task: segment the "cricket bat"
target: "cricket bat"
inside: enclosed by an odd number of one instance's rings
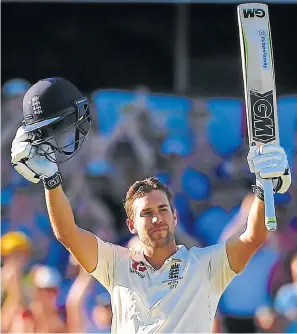
[[[248,129],[249,145],[251,146],[255,145],[259,146],[266,143],[279,144],[279,135],[277,111],[277,104],[275,82],[274,64],[268,7],[268,6],[261,3],[247,3],[240,4],[237,8],[240,42],[244,88],[245,103]],[[265,221],[266,228],[270,231],[277,231],[277,222],[274,202],[273,185],[271,180],[264,180]]]

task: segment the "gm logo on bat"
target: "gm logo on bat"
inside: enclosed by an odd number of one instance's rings
[[[243,14],[244,18],[252,18],[256,17],[261,18],[265,17],[265,11],[262,9],[252,8],[254,9],[251,8],[247,9],[243,9]]]
[[[257,142],[266,143],[273,141],[275,138],[275,123],[273,101],[273,90],[269,91],[263,94],[261,94],[255,91],[251,90],[250,93],[251,108],[252,126],[252,130],[253,140]]]

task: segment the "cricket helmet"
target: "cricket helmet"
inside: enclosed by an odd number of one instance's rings
[[[32,86],[26,93],[23,99],[23,126],[25,132],[29,132],[33,134],[32,144],[44,149],[39,153],[44,156],[49,160],[55,162],[65,162],[74,156],[80,148],[90,130],[92,119],[90,114],[88,101],[72,83],[62,78],[47,78],[39,81]]]

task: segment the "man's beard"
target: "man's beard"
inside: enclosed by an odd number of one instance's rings
[[[165,238],[155,239],[150,236],[152,235],[145,234],[147,235],[143,236],[140,237],[140,241],[144,244],[150,247],[157,248],[159,248],[169,244],[174,240],[174,233],[171,231],[167,230],[167,234]]]

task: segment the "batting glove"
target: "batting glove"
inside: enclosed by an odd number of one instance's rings
[[[247,159],[250,171],[256,175],[256,184],[253,188],[254,193],[261,199],[264,200],[263,183],[263,179],[271,179],[273,183],[274,193],[285,193],[289,189],[291,182],[291,175],[286,154],[284,150],[281,146],[272,144],[265,144],[259,147],[255,146],[251,147],[248,154]]]
[[[44,183],[44,186],[48,189],[53,189],[62,183],[62,179],[61,175],[58,171],[58,167],[56,163],[50,161],[44,156],[39,153],[51,148],[45,144],[41,144],[40,146],[32,146],[32,141],[35,135],[29,132],[25,133],[23,127],[20,127],[17,131],[16,135],[12,143],[11,152],[11,162],[17,172],[29,181],[33,183],[38,183],[41,179]]]

